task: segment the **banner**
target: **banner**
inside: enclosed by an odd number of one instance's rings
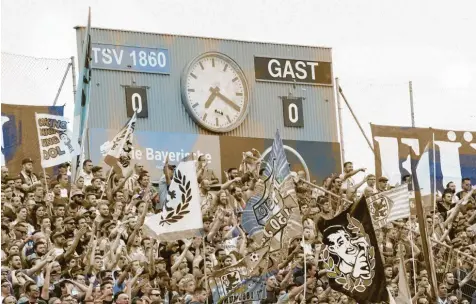
[[[132,142],[137,116],[137,112],[134,112],[134,114],[128,121],[124,126],[116,135],[111,142],[106,142],[100,147],[102,152],[106,154],[104,161],[108,165],[113,168],[114,172],[120,176],[124,176],[124,171],[130,167],[130,163],[131,157],[130,153],[132,150]]]
[[[368,198],[367,201],[372,220],[376,229],[382,228],[390,222],[400,219],[410,217],[410,200],[408,188],[408,185],[404,184],[393,189],[375,194]]]
[[[62,116],[64,111],[64,106],[41,106],[19,105],[11,105],[2,103],[1,112],[2,119],[1,158],[1,164],[7,166],[12,174],[19,173],[22,167],[21,165],[23,158],[31,158],[33,161],[33,171],[38,173],[42,171],[41,162],[41,157],[36,124],[35,113],[49,114]]]
[[[463,131],[443,130],[428,128],[410,128],[406,127],[371,125],[372,134],[375,153],[376,176],[385,176],[389,179],[389,183],[393,185],[400,183],[403,176],[411,174],[413,166],[419,176],[422,197],[432,194],[431,189],[436,186],[436,190],[442,193],[448,183],[452,181],[456,184],[457,191],[461,191],[461,178],[470,177],[472,184],[476,184],[476,131]]]
[[[211,274],[208,279],[213,298],[213,303],[227,303],[231,304],[238,303],[254,303],[266,298],[265,281],[264,277],[249,277],[250,273],[245,265],[244,260],[241,260],[235,264],[225,268],[220,269]]]
[[[131,164],[140,163],[144,165],[144,169],[150,173],[151,181],[158,182],[162,176],[165,161],[168,155],[170,164],[177,164],[183,158],[192,153],[196,161],[201,154],[208,160],[208,168],[212,170],[221,182],[225,182],[225,171],[231,168],[238,168],[243,160],[243,152],[250,151],[254,148],[260,152],[263,159],[267,159],[274,139],[194,134],[188,133],[156,132],[135,130],[131,155]],[[292,171],[304,171],[309,181],[316,180],[319,185],[323,179],[340,170],[340,148],[338,143],[283,140],[284,150]],[[100,148],[104,143],[112,140],[119,130],[98,129],[92,128],[89,132],[90,157],[95,164],[100,164],[106,155]]]
[[[145,218],[144,227],[150,236],[162,241],[171,241],[198,236],[203,227],[199,190],[197,180],[195,165],[193,161],[180,162],[174,173],[173,178],[168,190],[167,201],[165,202],[163,212]]]
[[[43,168],[47,168],[67,162],[71,161],[73,156],[79,155],[79,144],[72,139],[72,133],[68,129],[69,120],[62,116],[46,114],[40,114],[36,113],[35,115],[41,156],[41,164]]]
[[[365,196],[360,201],[349,208],[332,219],[326,220],[321,219],[317,224],[318,228],[323,235],[323,242],[325,246],[323,251],[324,267],[327,271],[330,287],[351,297],[361,304],[374,303],[378,303],[389,300],[386,285],[382,259],[380,254],[377,240],[373,226],[371,217],[367,208]]]

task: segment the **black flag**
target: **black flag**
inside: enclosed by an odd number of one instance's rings
[[[367,207],[365,196],[359,202],[354,204],[349,208],[334,218],[329,220],[321,219],[318,223],[318,228],[323,235],[323,242],[325,246],[323,251],[324,267],[328,271],[327,274],[331,288],[347,295],[362,304],[388,302],[389,298],[385,280],[383,265],[370,214]]]

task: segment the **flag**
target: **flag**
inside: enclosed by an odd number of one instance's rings
[[[239,288],[245,280],[249,278],[249,273],[245,263],[243,259],[235,264],[218,270],[214,272],[210,275],[208,279],[214,302],[217,303],[225,297],[226,297]]]
[[[396,304],[402,304],[411,303],[411,293],[407,279],[405,267],[404,262],[404,255],[400,256],[398,275],[399,276],[398,281],[398,295],[395,299]]]
[[[134,114],[123,127],[115,136],[112,141],[104,143],[100,148],[103,153],[106,154],[104,161],[107,165],[111,166],[116,174],[123,176],[123,170],[129,167],[131,158],[130,154],[132,146],[132,141],[133,133],[135,128],[136,120],[137,113],[135,112]]]
[[[147,234],[161,241],[171,241],[198,236],[203,229],[202,214],[200,206],[200,198],[194,161],[184,161],[179,163],[174,172],[172,180],[168,190],[167,201],[164,205],[164,208],[162,213],[146,217],[144,227]]]
[[[408,186],[404,184],[393,189],[372,195],[371,197],[367,198],[368,207],[375,227],[380,228],[384,227],[388,223],[400,219],[410,217],[410,207]]]
[[[323,236],[323,242],[325,246],[322,252],[324,261],[323,262],[331,288],[347,295],[362,304],[371,303],[379,303],[382,301],[389,301],[382,261],[375,232],[373,228],[371,217],[366,204],[364,196],[360,201],[330,220],[325,220],[321,218],[317,224],[318,228]]]
[[[73,140],[72,134],[68,129],[69,121],[66,117],[62,116],[47,114],[35,113],[35,119],[37,128],[39,145],[40,149],[41,165],[44,168],[55,166],[66,162],[70,162],[73,156],[78,155],[80,150],[78,143]]]
[[[247,254],[244,259],[247,268],[250,276],[259,276],[267,272],[268,268],[269,250],[269,244],[268,246],[264,246],[254,251]]]
[[[271,152],[267,160],[264,175],[268,177],[274,174],[274,178],[280,183],[290,174],[289,164],[287,160],[283,144],[278,130],[277,129],[271,150]]]
[[[79,67],[78,89],[75,96],[74,115],[73,140],[79,143],[81,151],[80,152],[80,157],[74,157],[72,161],[71,172],[71,177],[75,177],[79,174],[77,172],[82,161],[84,150],[86,136],[86,132],[85,130],[88,125],[91,85],[91,73],[92,69],[91,67],[92,53],[91,30],[91,9],[89,7],[87,24],[84,37],[82,41],[82,56],[80,56],[78,60]]]
[[[270,217],[274,214],[278,212],[280,208],[273,197],[274,187],[273,177],[271,176],[264,181],[259,180],[255,187],[254,192],[248,200],[242,215],[241,222],[243,229],[249,236],[257,239],[261,238],[264,226]]]
[[[430,250],[429,241],[426,225],[426,219],[424,214],[422,194],[420,185],[419,181],[419,177],[416,173],[416,168],[412,167],[413,180],[414,184],[415,194],[415,205],[417,213],[418,224],[421,238],[423,255],[425,262],[425,267],[428,272],[429,276],[428,276],[432,289],[433,297],[436,297],[437,293],[437,285],[436,274],[432,257],[432,250]]]

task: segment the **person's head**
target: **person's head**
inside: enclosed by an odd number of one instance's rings
[[[16,298],[14,297],[16,296],[10,295],[6,297],[3,300],[2,304],[16,304],[17,302]],[[3,287],[3,282],[2,285]]]
[[[210,189],[210,181],[207,179],[203,179],[200,184],[201,189],[205,191],[209,191]]]
[[[17,270],[22,268],[22,263],[21,258],[18,252],[14,254],[10,254],[8,259],[9,261],[9,267],[14,270]]]
[[[114,195],[114,201],[117,202],[123,202],[124,198],[124,193],[121,191],[117,191]]]
[[[91,160],[89,159],[88,159],[83,162],[83,171],[84,169],[85,173],[90,174],[92,172],[93,164]]]
[[[441,283],[439,284],[438,285],[438,295],[443,298],[446,297],[447,297],[447,290],[448,288],[446,283]]]
[[[117,293],[114,297],[114,303],[121,304],[128,304],[130,299],[127,293],[120,291],[122,292]]]
[[[7,296],[11,294],[12,288],[12,284],[7,280],[2,279],[1,286],[1,294]]]
[[[462,179],[462,183],[461,185],[463,190],[466,191],[470,191],[471,189],[471,179],[467,177],[466,177]]]
[[[148,186],[150,182],[150,178],[147,174],[141,173],[138,178],[138,183],[139,183],[141,187],[146,187]]]
[[[75,183],[78,189],[83,189],[84,187],[84,178],[85,177],[81,176],[77,178],[76,183]]]
[[[445,203],[450,204],[452,203],[453,195],[454,192],[450,189],[445,189],[443,193],[443,194],[442,198]]]
[[[448,298],[448,303],[451,304],[458,304],[459,302],[458,297],[455,295],[450,295]]]
[[[36,218],[39,219],[43,218],[46,214],[46,207],[44,205],[40,204],[36,205],[35,205],[33,210],[33,214],[35,214]]]
[[[226,205],[228,201],[227,202],[228,198],[227,193],[223,190],[222,190],[218,192],[218,203],[222,205]]]
[[[91,185],[97,189],[101,188],[101,182],[102,182],[101,178],[94,177],[91,181]]]
[[[18,177],[15,177],[13,181],[14,185],[13,187],[18,190],[20,190],[22,186],[22,180],[20,176],[16,176]]]
[[[101,216],[105,217],[109,216],[109,207],[107,202],[105,201],[101,201],[98,205],[98,210]]]
[[[194,292],[194,297],[197,302],[201,303],[205,303],[207,299],[207,294],[206,290],[201,287],[197,287]]]
[[[402,184],[410,184],[411,182],[411,175],[407,174],[405,175],[403,175],[401,180]]]
[[[25,294],[31,299],[38,299],[40,295],[40,291],[38,286],[34,283],[30,281],[28,281],[25,285]]]
[[[34,248],[35,252],[38,256],[42,256],[46,254],[47,252],[47,244],[43,242],[38,242],[34,244]]]
[[[164,270],[165,271],[161,271],[158,273],[159,283],[159,287],[160,285],[163,289],[164,288],[168,289],[170,285],[170,278],[167,272]]]
[[[447,272],[445,275],[445,282],[450,286],[452,286],[455,282],[455,278],[452,272]]]
[[[101,293],[105,296],[112,296],[113,292],[113,285],[110,281],[101,284]]]
[[[138,174],[142,173],[142,172],[144,169],[144,165],[140,163],[136,163],[134,166],[135,173]]]
[[[68,175],[66,174],[58,174],[57,178],[57,182],[59,183],[62,188],[66,188],[67,187],[69,182]]]
[[[382,176],[378,179],[377,188],[380,191],[386,191],[388,186],[388,178]]]
[[[353,163],[351,162],[345,162],[343,168],[344,166],[344,171],[345,173],[349,173],[349,172],[353,171]]]
[[[76,228],[76,221],[75,219],[71,217],[66,217],[63,222],[64,224],[64,228],[66,232],[73,232]]]
[[[231,193],[234,197],[236,199],[240,201],[243,197],[243,193],[241,188],[239,187],[233,187],[231,191]]]
[[[339,177],[334,177],[331,183],[332,188],[336,191],[340,190],[342,185],[342,179]]]
[[[236,168],[231,168],[227,170],[229,178],[230,179],[234,179],[234,178],[238,177],[239,173],[238,174],[238,169]]]
[[[456,192],[456,185],[453,181],[449,181],[451,182],[447,183],[445,191],[446,190],[451,190],[453,194],[454,193]]]
[[[267,279],[266,283],[266,287],[269,289],[278,287],[278,285],[277,280],[275,276],[271,276]]]
[[[22,168],[25,172],[30,173],[32,172],[33,168],[33,162],[31,158],[25,158],[27,159],[23,159],[22,164]]]
[[[386,278],[393,278],[393,266],[389,264],[388,264],[384,266],[384,271]]]
[[[20,207],[17,212],[17,220],[24,221],[26,221],[27,220],[28,212],[27,208],[25,207]]]
[[[21,207],[21,197],[17,196],[11,198],[11,203],[12,205],[15,209],[16,210]],[[26,202],[27,207],[28,206],[32,204],[31,203],[29,204],[27,203],[32,202],[30,201],[32,200]],[[36,205],[36,201],[35,203],[33,199],[33,201]],[[11,193],[11,188],[10,191]]]
[[[6,189],[1,192],[4,193],[5,196],[7,200],[11,200],[12,198],[13,193],[13,189],[10,187],[6,187],[8,188],[4,188]]]
[[[1,166],[1,180],[4,181],[5,181],[6,177],[7,179],[9,175],[9,169],[5,166]]]
[[[44,190],[42,186],[36,186],[35,191],[34,190],[35,195],[37,198],[41,198],[41,200],[44,196]]]
[[[367,183],[369,187],[374,187],[376,183],[376,176],[373,174],[369,174],[367,177]]]
[[[103,178],[103,168],[99,166],[94,166],[91,170],[92,173],[95,178]]]
[[[427,298],[425,297],[419,297],[417,303],[420,304],[429,304],[429,302]]]

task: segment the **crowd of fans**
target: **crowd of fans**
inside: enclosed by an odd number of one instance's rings
[[[6,304],[21,303],[118,303],[165,304],[186,303],[212,303],[210,291],[205,278],[220,268],[229,266],[238,261],[250,251],[250,239],[239,223],[241,214],[261,177],[259,155],[255,151],[244,153],[243,164],[226,171],[225,180],[221,183],[212,170],[208,168],[208,160],[201,156],[196,162],[203,217],[205,242],[199,237],[173,242],[160,242],[144,235],[142,226],[147,215],[161,212],[167,197],[167,188],[174,165],[165,164],[163,177],[156,186],[151,183],[150,175],[140,163],[131,164],[129,172],[121,176],[109,173],[107,167],[96,166],[89,160],[84,161],[78,179],[71,182],[68,164],[60,165],[55,176],[34,173],[32,159],[23,159],[21,172],[10,172],[8,167],[1,167],[2,190],[1,195],[1,301]],[[304,244],[300,240],[292,241],[288,255],[277,273],[268,276],[265,283],[266,293],[260,303],[310,303],[314,304],[355,303],[351,298],[330,288],[321,260],[321,236],[314,225],[320,216],[329,219],[344,209],[343,197],[355,202],[363,195],[367,196],[393,188],[386,178],[369,174],[359,181],[354,180],[366,169],[354,169],[352,163],[346,162],[343,172],[327,177],[320,185],[334,196],[307,183],[304,171],[293,172],[299,206],[303,219]],[[476,192],[472,188],[470,179],[462,179],[462,191],[456,193],[456,183],[449,183],[438,201],[435,213],[431,212],[426,218],[428,232],[431,236],[438,280],[438,303],[476,303]],[[404,259],[407,279],[411,292],[412,302],[418,304],[431,303],[431,281],[425,268],[422,246],[417,222],[414,218],[394,222],[376,231],[384,263],[385,280],[392,295],[397,296],[399,292],[398,272],[400,259]],[[474,191],[464,204],[459,203],[470,191]],[[401,182],[411,184],[411,177],[407,176]]]

